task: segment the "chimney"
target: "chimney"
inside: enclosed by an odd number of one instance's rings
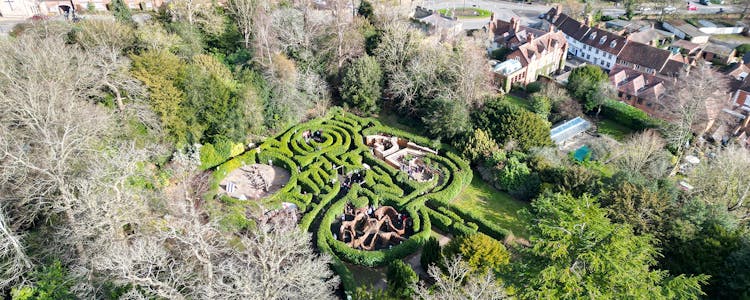
[[[554,8],[555,8],[555,18],[559,17],[559,16],[562,12],[562,8],[561,4],[557,3],[559,4],[556,4]]]
[[[519,18],[513,17],[510,20],[510,25],[514,33],[514,34],[519,32],[520,30],[520,23],[518,19]]]
[[[592,18],[591,14],[590,13],[585,15],[584,20],[585,25],[590,26],[591,26]]]
[[[553,23],[552,25],[550,22],[549,27],[549,32],[555,32],[556,28]]]
[[[527,32],[527,37],[526,35],[527,41],[527,42],[531,42],[534,38],[534,34],[529,32]]]

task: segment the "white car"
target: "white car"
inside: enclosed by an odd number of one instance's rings
[[[673,6],[669,6],[665,7],[663,11],[666,13],[672,13],[676,12],[677,9]]]

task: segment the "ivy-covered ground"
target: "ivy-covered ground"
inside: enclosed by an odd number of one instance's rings
[[[420,247],[430,235],[433,228],[452,234],[467,234],[479,231],[501,241],[511,232],[498,224],[509,224],[513,221],[497,222],[496,218],[487,216],[483,209],[493,209],[493,205],[478,207],[470,202],[453,200],[472,182],[473,174],[467,161],[446,148],[426,138],[382,125],[377,119],[363,118],[335,109],[326,116],[290,128],[276,137],[267,139],[259,146],[235,157],[218,166],[212,175],[212,190],[214,194],[219,190],[218,184],[228,173],[244,164],[268,163],[285,168],[291,173],[289,182],[276,193],[259,201],[267,208],[277,207],[283,202],[295,203],[302,214],[299,227],[312,233],[314,242],[321,252],[330,253],[334,258],[332,267],[340,276],[346,290],[352,291],[356,285],[351,272],[344,262],[367,267],[383,266],[393,260],[403,258],[418,251]],[[335,239],[331,230],[331,225],[337,217],[341,215],[347,203],[354,203],[358,206],[374,205],[388,205],[408,214],[413,219],[411,230],[413,234],[405,241],[389,249],[370,251],[353,249],[346,244]],[[381,134],[397,136],[438,150],[438,155],[428,154],[426,161],[441,174],[426,182],[418,182],[410,179],[407,174],[376,158],[365,143],[364,135]],[[239,229],[250,224],[244,217],[244,207],[259,202],[255,200],[242,201],[221,195],[223,223],[230,229]],[[365,173],[362,184],[354,184],[349,188],[343,188],[337,174],[347,174],[358,171]],[[306,143],[302,133],[309,131],[322,131],[322,139],[318,142],[311,140]],[[344,168],[337,171],[334,166]],[[370,169],[365,171],[365,163]]]

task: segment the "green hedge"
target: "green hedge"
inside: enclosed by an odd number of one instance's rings
[[[426,212],[427,211],[430,218],[434,223],[436,227],[444,231],[448,232],[450,231],[450,227],[453,223],[453,220],[447,216],[446,216],[442,214],[441,213],[429,208],[425,208]]]
[[[660,126],[660,121],[652,118],[643,111],[620,101],[609,100],[602,106],[601,115],[616,122],[635,130],[643,130],[649,128],[654,128]]]

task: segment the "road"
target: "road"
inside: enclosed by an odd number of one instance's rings
[[[728,13],[733,12],[739,12],[742,10],[732,5],[724,4],[725,5],[712,4],[707,6],[702,4],[698,1],[686,1],[684,5],[674,6],[677,10],[673,14],[689,15],[694,14],[710,14],[719,13],[720,11]],[[617,17],[625,14],[625,9],[622,7],[613,6],[611,7],[604,7],[600,8],[603,15]],[[647,11],[639,11],[636,9],[638,13],[649,15],[660,15],[663,7],[651,7],[651,9]],[[686,10],[688,2],[696,6],[697,10],[693,11]]]
[[[521,18],[522,24],[530,24],[539,22],[538,15],[546,12],[552,7],[547,5],[537,4],[528,4],[516,2],[481,0],[456,0],[440,1],[433,0],[429,1],[424,1],[419,5],[432,9],[454,8],[467,7],[475,7],[488,10],[494,12],[496,19],[507,20],[514,16]],[[466,18],[462,20],[464,29],[478,29],[488,24],[489,18]]]

